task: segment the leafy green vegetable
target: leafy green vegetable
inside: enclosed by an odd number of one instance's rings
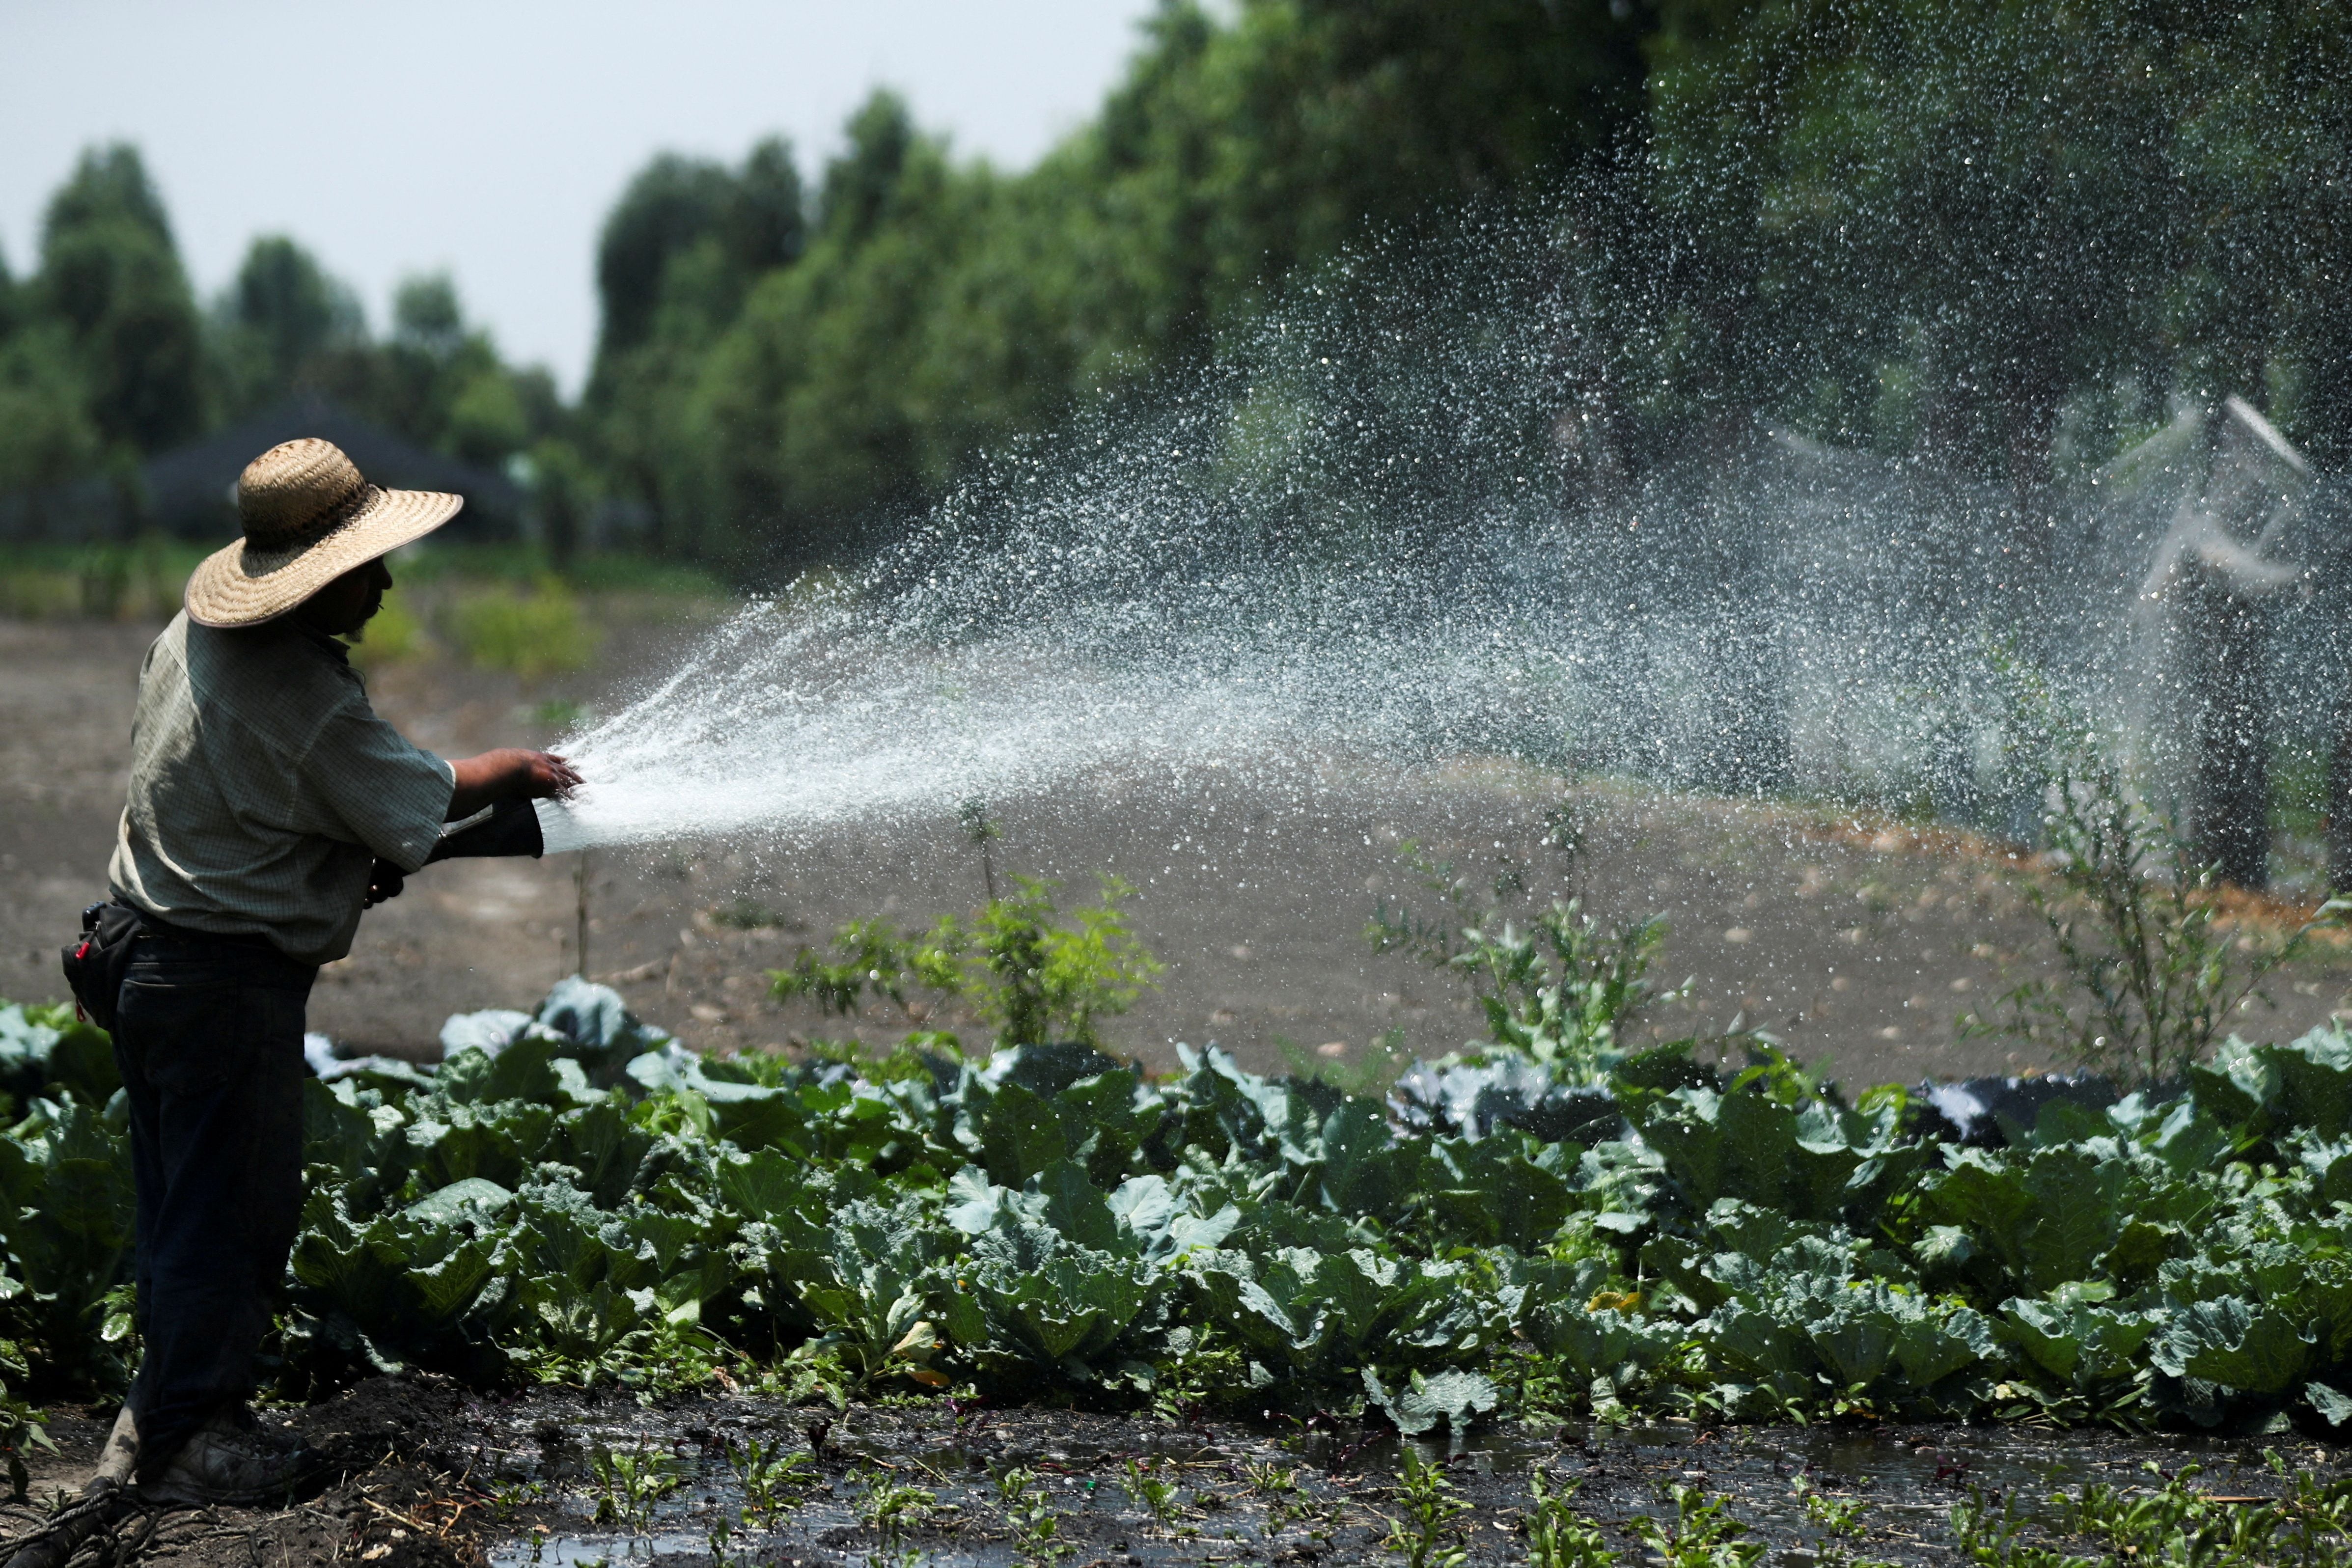
[[[1624,1058],[1604,1084],[1493,1045],[1413,1071],[1391,1102],[1248,1071],[1218,1050],[1181,1050],[1181,1071],[1156,1082],[1080,1041],[1027,1045],[871,1078],[854,1061],[705,1059],[631,1019],[610,992],[572,981],[536,1010],[453,1019],[448,1059],[434,1070],[352,1071],[306,1090],[307,1202],[274,1353],[284,1391],[312,1394],[378,1368],[428,1367],[486,1386],[542,1378],[673,1388],[716,1373],[852,1391],[976,1384],[995,1396],[1372,1408],[1409,1433],[1560,1406],[1760,1416],[1832,1415],[2262,1424],[2293,1410],[2335,1423],[2352,1400],[2352,1035],[2333,1028],[2284,1046],[2230,1045],[2169,1100],[2137,1094],[2101,1112],[2054,1106],[2002,1148],[1922,1143],[1902,1092],[1874,1091],[1852,1105],[1760,1044],[1737,1071],[1706,1067],[1684,1044]],[[0,1333],[25,1354],[9,1391],[119,1386],[131,1203],[121,1103],[56,1017],[0,1011],[27,1112],[0,1140]]]

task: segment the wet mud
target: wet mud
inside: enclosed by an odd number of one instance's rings
[[[1076,1411],[921,1405],[833,1410],[740,1395],[641,1404],[625,1395],[551,1391],[487,1398],[430,1377],[376,1380],[313,1408],[278,1413],[336,1458],[327,1483],[281,1507],[131,1513],[78,1560],[202,1565],[339,1563],[421,1564],[758,1563],[799,1568],[1002,1568],[1034,1562],[1122,1568],[1150,1564],[1396,1563],[1420,1533],[1395,1433],[1347,1419],[1170,1422]],[[1675,1487],[1716,1502],[1775,1563],[1958,1563],[1951,1511],[1970,1499],[2034,1511],[2053,1491],[2098,1485],[2145,1490],[2196,1467],[2191,1486],[2220,1498],[2274,1497],[2287,1471],[2334,1476],[2344,1454],[2297,1434],[2220,1437],[1958,1427],[1707,1427],[1669,1425],[1496,1427],[1417,1444],[1461,1510],[1437,1525],[1437,1544],[1475,1564],[1527,1562],[1532,1477],[1539,1473],[1630,1563],[1646,1559],[1642,1523],[1676,1519]],[[26,1531],[94,1459],[105,1412],[64,1415],[53,1429],[61,1451],[35,1464],[31,1501],[6,1510],[12,1534]]]

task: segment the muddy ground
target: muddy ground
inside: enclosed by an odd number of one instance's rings
[[[1441,1053],[1476,1033],[1478,1022],[1458,985],[1401,955],[1372,953],[1363,931],[1383,899],[1438,913],[1399,852],[1412,839],[1483,883],[1522,863],[1540,893],[1560,884],[1562,866],[1538,841],[1559,783],[1507,765],[1467,762],[1407,774],[1365,762],[1325,767],[1278,796],[1210,777],[1173,789],[1112,779],[1003,807],[994,869],[1053,876],[1081,892],[1106,868],[1135,883],[1134,923],[1168,967],[1160,987],[1108,1030],[1113,1043],[1159,1066],[1173,1065],[1175,1041],[1219,1041],[1259,1069],[1299,1057],[1357,1067],[1386,1050]],[[1999,847],[1825,809],[1682,797],[1594,783],[1574,792],[1585,848],[1567,877],[1608,918],[1664,915],[1670,929],[1659,977],[1693,982],[1690,998],[1647,1021],[1657,1036],[1760,1025],[1851,1083],[2041,1067],[2040,1054],[2008,1040],[1957,1038],[1956,1016],[2052,966],[2047,942]],[[794,841],[695,842],[595,855],[589,866],[588,972],[617,986],[641,1014],[700,1047],[773,1049],[818,1033],[891,1039],[908,1020],[877,1015],[846,1025],[767,999],[765,974],[846,919],[882,913],[914,923],[980,900],[983,868],[952,821],[853,828]],[[122,795],[131,698],[150,625],[0,622],[0,996],[37,999],[61,995],[55,954],[100,891]],[[577,857],[438,864],[411,880],[406,895],[368,916],[352,956],[321,974],[310,1022],[351,1051],[428,1056],[449,1012],[531,1003],[577,965]],[[553,699],[612,706],[688,632],[642,621],[615,626],[594,669],[531,685],[438,659],[391,666],[371,677],[381,708],[422,744],[447,754],[551,737],[536,716]],[[2332,950],[2283,978],[2241,1025],[2253,1036],[2289,1038],[2351,1003],[2352,960]]]
[[[1410,1513],[1394,1434],[1329,1419],[1171,1423],[1079,1412],[921,1406],[835,1410],[745,1396],[670,1400],[648,1408],[625,1396],[550,1392],[490,1400],[426,1378],[377,1380],[289,1419],[336,1458],[336,1470],[286,1507],[130,1514],[113,1532],[143,1563],[198,1565],[547,1563],[633,1561],[680,1565],[728,1561],[823,1568],[912,1568],[920,1562],[991,1568],[1059,1555],[1074,1568],[1220,1563],[1333,1564],[1398,1561],[1391,1531]],[[2056,1488],[2147,1488],[2193,1464],[2200,1490],[2242,1500],[2276,1495],[2265,1448],[2310,1474],[2336,1474],[2342,1456],[2294,1437],[2188,1439],[1943,1427],[1783,1428],[1579,1426],[1495,1428],[1420,1444],[1466,1510],[1444,1523],[1442,1540],[1475,1563],[1526,1562],[1530,1472],[1539,1469],[1628,1561],[1641,1561],[1640,1521],[1675,1516],[1667,1488],[1686,1485],[1715,1500],[1780,1562],[1956,1563],[1950,1510],[1978,1492],[2035,1511]],[[57,1421],[60,1455],[36,1457],[32,1504],[6,1510],[12,1531],[28,1527],[57,1488],[76,1486],[95,1457],[104,1411]],[[1799,1480],[1834,1505],[1859,1504],[1852,1528],[1833,1534],[1806,1505]]]

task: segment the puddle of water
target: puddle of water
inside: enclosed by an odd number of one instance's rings
[[[493,1568],[590,1568],[593,1565],[649,1562],[655,1555],[709,1550],[708,1537],[684,1533],[668,1533],[632,1538],[611,1535],[551,1535],[493,1550],[488,1558]]]

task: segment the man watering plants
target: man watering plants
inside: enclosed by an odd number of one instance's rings
[[[349,953],[363,907],[398,893],[401,877],[449,852],[444,827],[498,807],[503,820],[530,819],[529,799],[565,796],[580,779],[562,757],[512,748],[449,762],[413,746],[375,713],[339,638],[357,638],[393,581],[383,557],[450,520],[460,497],[377,488],[331,443],[310,438],[273,447],[245,468],[236,493],[244,538],[204,561],[188,581],[184,609],[152,646],[140,676],[129,795],[110,870],[110,902],[84,915],[89,935],[67,962],[85,1007],[109,1029],[128,1096],[137,1192],[137,1322],[144,1354],[91,1490],[132,1486],[142,1500],[233,1501],[280,1495],[319,1467],[318,1457],[289,1432],[261,1426],[246,1403],[299,1217],[305,1004],[319,967]]]

